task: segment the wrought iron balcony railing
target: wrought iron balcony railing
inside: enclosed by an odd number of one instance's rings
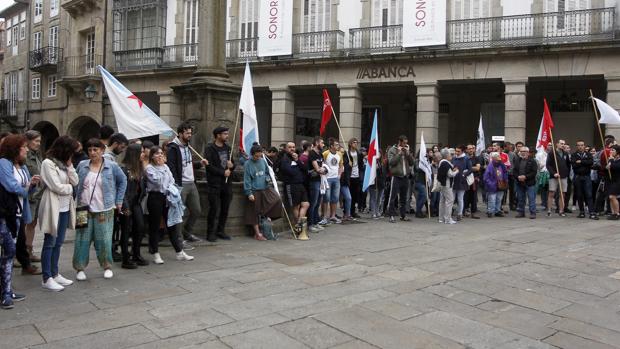
[[[246,60],[251,61],[257,60],[258,54],[258,37],[252,38],[247,38],[228,40],[226,42],[226,58],[227,62],[245,62]]]
[[[5,119],[16,119],[17,117],[17,104],[18,104],[17,100],[13,99],[4,99],[0,100],[0,120]]]
[[[58,63],[62,61],[63,55],[63,49],[58,47],[53,47],[49,46],[34,50],[29,52],[29,69],[36,71],[40,71],[48,69],[55,69]]]
[[[337,52],[341,52],[344,48],[344,32],[337,30],[332,31],[313,32],[293,34],[293,54],[300,57],[330,56]]]
[[[157,47],[153,48],[140,49],[114,52],[114,66],[116,71],[140,70],[189,66],[196,66],[198,59],[198,46],[195,44],[189,44],[166,46],[162,48]]]
[[[103,64],[102,56],[100,55],[93,54],[91,55],[76,56],[66,57],[59,65],[59,75],[63,78],[73,78],[86,77],[99,76],[100,73],[96,66]]]
[[[378,52],[382,53],[393,52],[400,52],[402,47],[402,25],[392,25],[388,26],[384,26],[360,28],[354,28],[349,30],[350,38],[350,45],[349,47],[352,52],[360,53],[360,51],[368,53]]]
[[[615,8],[600,8],[595,9],[546,13],[449,21],[447,22],[448,47],[452,49],[543,45],[610,40],[614,38]]]

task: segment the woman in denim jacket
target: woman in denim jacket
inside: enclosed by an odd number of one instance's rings
[[[84,271],[89,261],[89,253],[91,241],[94,241],[95,249],[100,266],[104,269],[104,278],[108,279],[113,277],[112,267],[112,238],[114,218],[114,210],[121,210],[127,185],[126,177],[118,165],[111,161],[104,161],[103,156],[105,148],[101,140],[92,138],[86,144],[89,160],[82,161],[78,166],[77,171],[79,179],[77,190],[77,207],[88,205],[88,224],[86,228],[77,229],[74,246],[73,267],[77,272],[76,279],[81,282],[87,279]]]

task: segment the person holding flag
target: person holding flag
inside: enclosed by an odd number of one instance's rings
[[[365,172],[363,177],[362,190],[364,192],[369,192],[370,196],[369,203],[372,220],[380,218],[380,200],[383,196],[383,191],[385,183],[385,178],[383,170],[380,145],[379,146],[378,129],[378,117],[377,110],[375,110],[367,157],[367,164],[365,168]]]
[[[430,208],[428,204],[428,189],[431,185],[433,179],[432,170],[428,157],[423,132],[421,136],[419,155],[416,164],[415,184],[416,196],[416,218],[423,218],[427,217],[422,212],[422,208],[427,204],[427,211],[430,215]]]
[[[229,178],[236,165],[231,158],[231,148],[227,143],[229,136],[229,128],[220,126],[213,130],[214,142],[208,145],[204,157],[210,164],[206,168],[208,187],[208,200],[209,204],[208,217],[207,240],[211,242],[216,242],[218,238],[224,240],[229,240],[232,238],[225,233],[225,227],[228,216],[229,207],[232,200],[232,182]]]

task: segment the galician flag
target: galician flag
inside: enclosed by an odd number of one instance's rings
[[[616,125],[620,124],[620,116],[619,112],[609,105],[601,100],[593,97],[592,98],[595,102],[600,114],[599,124],[612,124]]]
[[[376,172],[380,155],[379,149],[379,145],[377,120],[377,110],[375,110],[374,118],[371,135],[367,158],[368,158],[368,163],[366,167],[365,172],[362,190],[365,192],[367,191],[369,186],[375,184],[376,180]]]
[[[432,169],[427,156],[427,150],[422,131],[421,135],[419,155],[419,167],[425,174],[427,183],[430,185],[431,184],[433,179],[432,174]]]
[[[478,156],[484,152],[486,148],[486,143],[483,126],[482,118],[482,114],[480,114],[480,118],[478,130],[478,138],[476,144],[476,149],[475,154]]]
[[[240,109],[243,114],[242,140],[241,143],[246,154],[250,155],[250,149],[255,142],[260,143],[259,138],[258,127],[252,81],[249,63],[246,62],[245,72],[244,77],[240,99]]]
[[[101,73],[107,95],[109,99],[114,113],[117,126],[119,132],[124,134],[129,139],[134,139],[157,135],[164,135],[170,137],[174,135],[174,131],[146,105],[123,85],[103,67],[99,65],[98,67]]]

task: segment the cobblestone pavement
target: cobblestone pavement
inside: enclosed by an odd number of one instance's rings
[[[164,265],[152,265],[135,270],[124,270],[116,266],[113,280],[104,280],[94,257],[88,270],[89,280],[77,283],[59,294],[41,290],[39,277],[21,276],[16,268],[15,288],[29,297],[11,310],[0,311],[0,348],[320,348],[349,349],[384,348],[475,348],[508,349],[566,348],[591,349],[620,347],[620,230],[617,222],[540,217],[536,220],[508,218],[469,220],[454,226],[442,225],[423,219],[391,224],[384,221],[332,226],[307,242],[295,241],[284,235],[279,242],[260,242],[241,237],[213,246],[200,246],[190,252],[197,257],[194,262],[177,262],[170,248],[163,248]],[[73,245],[68,243],[63,250],[61,273],[74,278],[70,262]]]

